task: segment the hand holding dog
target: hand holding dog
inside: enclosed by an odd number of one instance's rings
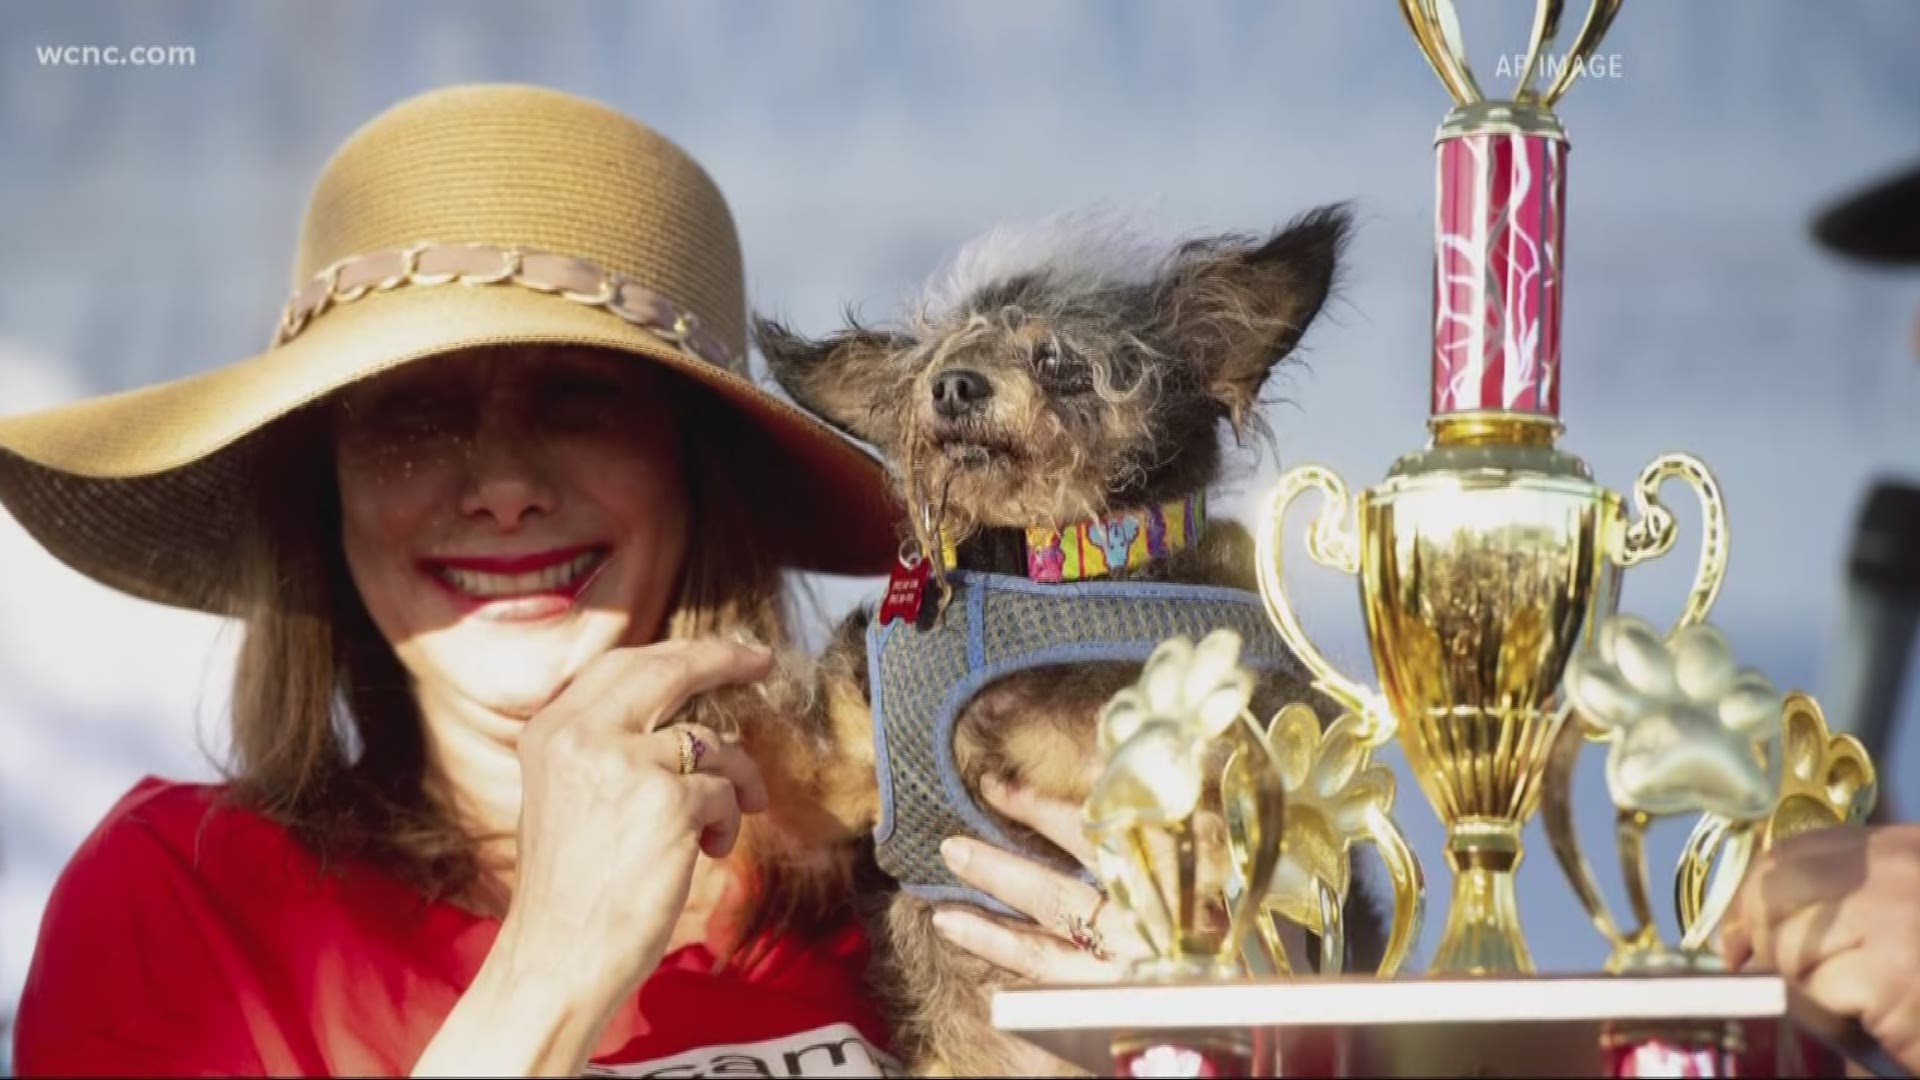
[[[1920,872],[1920,825],[1890,825],[1881,827],[1820,829],[1788,838],[1757,860],[1721,929],[1719,948],[1730,969],[1776,970],[1809,999],[1839,1015],[1854,1018],[1905,1068],[1920,1071]]]
[[[951,837],[941,845],[948,868],[961,880],[1035,920],[1031,925],[961,905],[941,910],[934,917],[935,928],[952,943],[1019,976],[1039,983],[1090,983],[1118,981],[1133,960],[1146,955],[1146,944],[1126,925],[1126,919],[1093,886],[1022,857],[970,838]],[[1086,866],[1092,866],[1095,851],[1081,828],[1080,808],[1074,803],[988,782],[981,793],[994,809],[1030,827]],[[1088,922],[1100,951],[1074,944],[1071,935],[1075,919]]]

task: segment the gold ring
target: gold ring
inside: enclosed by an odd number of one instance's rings
[[[1111,959],[1111,955],[1105,948],[1103,935],[1097,926],[1097,920],[1109,897],[1101,891],[1094,906],[1086,916],[1069,916],[1066,923],[1067,935],[1072,944],[1102,961]]]
[[[680,737],[680,749],[679,772],[683,775],[690,775],[698,771],[700,761],[709,749],[707,745],[698,735],[683,727],[676,729]]]

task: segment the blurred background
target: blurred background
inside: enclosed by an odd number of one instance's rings
[[[1286,465],[1320,460],[1362,487],[1425,439],[1433,132],[1449,103],[1389,0],[1114,3],[1016,0],[609,3],[67,3],[0,7],[0,413],[187,375],[263,348],[288,287],[295,232],[308,190],[332,148],[362,123],[406,95],[458,81],[531,81],[601,99],[654,125],[702,160],[730,198],[742,234],[754,303],[817,333],[850,301],[881,318],[959,243],[997,223],[1095,206],[1122,210],[1169,234],[1266,228],[1320,202],[1352,200],[1361,225],[1343,297],[1307,337],[1306,362],[1272,390],[1278,454],[1248,454],[1225,505],[1234,512]],[[1920,7],[1907,0],[1631,2],[1562,109],[1571,138],[1563,442],[1617,489],[1662,450],[1689,449],[1715,467],[1732,511],[1732,571],[1715,616],[1741,656],[1785,686],[1827,691],[1836,657],[1845,556],[1859,500],[1876,476],[1920,475],[1920,370],[1910,345],[1920,277],[1856,268],[1815,249],[1807,222],[1825,202],[1920,155]],[[214,777],[235,635],[216,621],[119,597],[54,563],[0,511],[0,1012],[11,1013],[52,878],[105,809],[140,776]],[[1536,957],[1547,970],[1593,967],[1603,955],[1536,832],[1523,873],[1523,908]],[[1301,566],[1292,582],[1314,633],[1349,670],[1370,675],[1353,583]],[[1624,606],[1664,622],[1676,612],[1691,571],[1698,515],[1677,487],[1684,534],[1674,556],[1629,574]],[[1483,84],[1504,88],[1499,55],[1523,49],[1530,2],[1462,0]],[[193,55],[159,67],[50,64],[38,49],[70,45],[187,47]],[[1432,815],[1409,781],[1400,810],[1437,883],[1445,879]],[[815,580],[812,627],[824,626],[878,583]],[[1604,843],[1606,805],[1595,767],[1578,793],[1591,837]],[[1920,745],[1897,738],[1882,775],[1914,776]],[[1896,794],[1898,817],[1920,805],[1920,789]]]

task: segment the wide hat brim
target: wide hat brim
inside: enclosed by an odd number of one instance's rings
[[[230,578],[257,511],[249,438],[288,414],[353,383],[419,359],[470,347],[515,343],[565,343],[623,351],[699,383],[730,405],[742,421],[737,430],[697,433],[737,443],[727,451],[765,545],[790,567],[842,574],[883,573],[896,554],[895,522],[901,519],[879,462],[815,418],[749,381],[604,310],[513,286],[457,285],[372,294],[318,317],[292,340],[246,360],[205,374],[0,420],[0,501],[57,559],[112,587],[157,602],[231,615],[240,608]]]
[[[1920,164],[1852,194],[1823,211],[1814,222],[1814,234],[1821,244],[1835,252],[1869,262],[1891,265],[1920,265]]]

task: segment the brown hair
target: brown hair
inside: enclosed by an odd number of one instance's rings
[[[482,881],[474,850],[481,838],[466,833],[430,788],[422,722],[407,674],[372,620],[346,568],[326,402],[291,415],[261,434],[251,450],[258,486],[259,526],[240,568],[249,606],[234,681],[229,779],[232,799],[284,826],[325,863],[344,858],[368,860],[417,888],[425,899],[465,900]],[[683,381],[681,395],[691,527],[686,560],[664,637],[724,637],[765,642],[784,658],[777,675],[760,686],[705,694],[689,705],[686,718],[741,737],[762,767],[788,770],[769,779],[776,810],[750,822],[732,864],[753,880],[753,905],[729,935],[736,942],[769,941],[773,933],[830,926],[846,896],[845,858],[811,825],[805,767],[825,751],[824,736],[809,728],[805,683],[793,661],[779,558],[749,525],[736,463],[751,459],[754,435],[710,394]]]

